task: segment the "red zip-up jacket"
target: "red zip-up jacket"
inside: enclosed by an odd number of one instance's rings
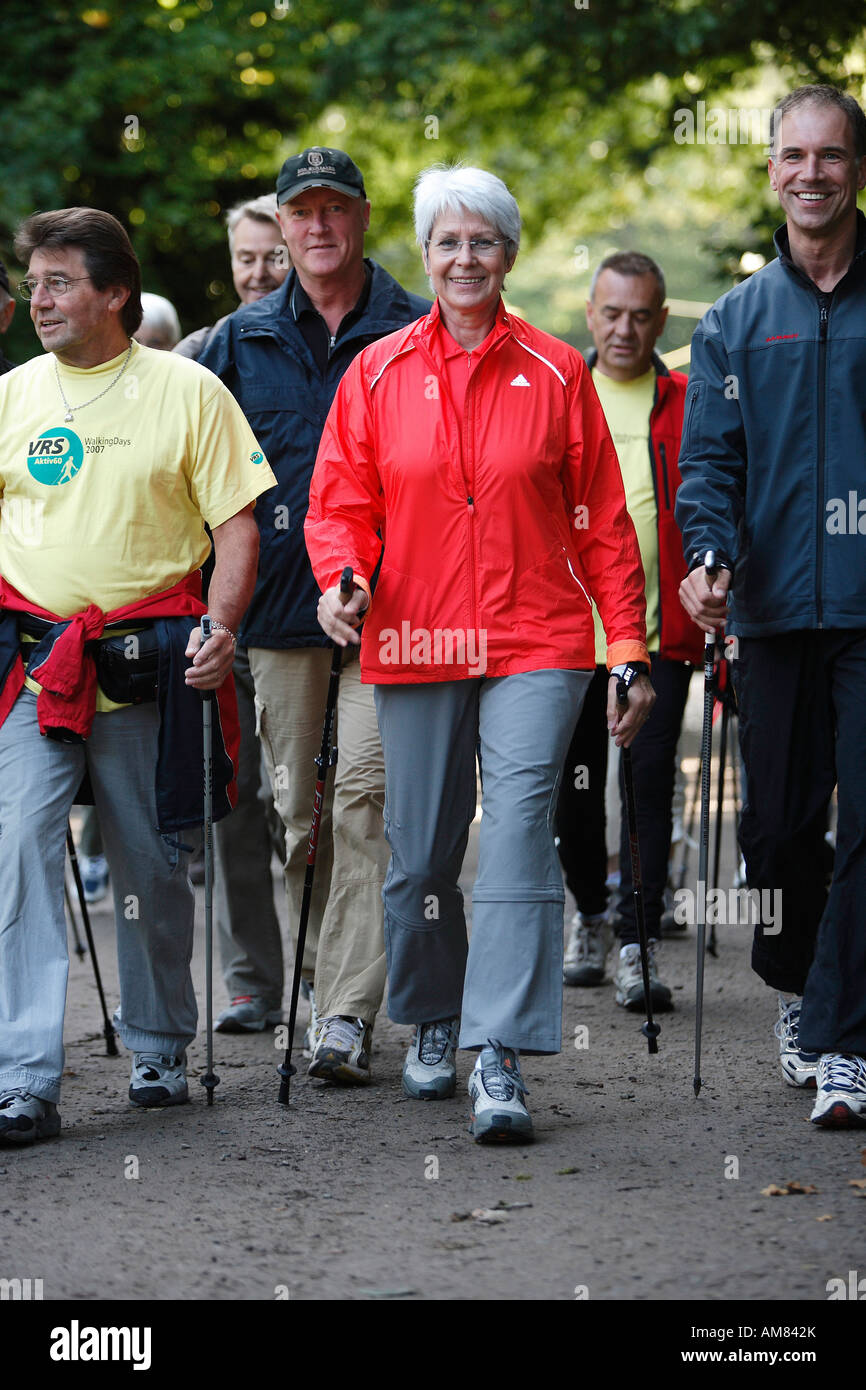
[[[691,620],[679,601],[679,586],[687,572],[683,551],[682,534],[675,520],[674,507],[681,480],[678,464],[682,431],[684,404],[688,378],[682,373],[669,370],[654,352],[651,362],[656,374],[655,396],[649,420],[648,449],[657,509],[659,599],[659,655],[665,659],[700,664],[703,656],[704,634]],[[597,352],[593,351],[586,357],[590,371],[597,362]]]
[[[609,664],[646,659],[644,579],[634,527],[626,510],[618,459],[587,367],[577,350],[507,313],[500,301],[494,331],[474,356],[460,419],[449,394],[437,302],[426,317],[364,349],[343,377],[325,426],[313,476],[305,534],[314,573],[322,591],[334,585],[347,564],[368,587],[384,544],[381,572],[361,640],[362,680],[375,683],[414,683],[511,674],[539,669],[589,669],[595,666],[590,594],[606,623]]]

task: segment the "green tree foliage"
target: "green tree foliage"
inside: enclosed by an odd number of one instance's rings
[[[363,167],[374,206],[373,250],[417,287],[422,283],[409,232],[409,203],[413,176],[433,160],[462,158],[486,164],[502,175],[518,195],[531,244],[566,226],[566,239],[586,244],[612,226],[628,226],[658,170],[663,188],[711,187],[689,152],[673,145],[674,113],[716,92],[726,93],[758,71],[777,79],[773,95],[804,80],[830,80],[859,93],[863,70],[851,61],[863,31],[862,0],[841,0],[825,10],[808,0],[730,0],[714,7],[697,0],[586,0],[282,0],[179,0],[98,0],[35,6],[22,0],[4,0],[5,63],[0,74],[0,167],[3,177],[0,247],[9,260],[15,223],[32,210],[86,202],[110,210],[128,226],[144,267],[146,288],[169,295],[188,329],[233,307],[223,220],[233,202],[271,189],[281,161],[310,142],[346,147]],[[769,200],[744,191],[761,162],[757,152],[711,152],[728,183],[714,205],[735,210],[743,226],[757,217],[759,243],[771,218]],[[734,255],[719,227],[708,229],[718,247]],[[706,173],[709,151],[697,152]]]

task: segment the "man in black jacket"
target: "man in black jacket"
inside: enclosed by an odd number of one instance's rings
[[[277,214],[293,267],[281,288],[262,302],[241,307],[216,330],[199,360],[224,380],[244,410],[278,478],[278,487],[255,513],[262,537],[257,585],[241,631],[255,685],[258,723],[277,807],[286,829],[286,877],[290,923],[297,926],[330,661],[329,643],[316,619],[318,592],[302,535],[311,478],[322,429],[340,379],[356,354],[369,343],[421,317],[429,302],[409,293],[363,253],[370,212],[361,171],[343,151],[315,147],[285,161],[277,180]],[[381,891],[389,856],[383,828],[384,770],[371,686],[361,686],[357,650],[345,659],[338,706],[339,763],[322,818],[313,897],[303,969],[308,997],[315,972],[315,1011],[310,1074],[345,1084],[364,1084],[370,1079],[370,1039],[386,980]],[[282,961],[278,933],[265,943],[261,923],[249,921],[237,949],[267,956],[274,964],[255,989],[265,1008],[282,992]]]
[[[775,108],[769,177],[787,219],[774,238],[780,258],[720,299],[699,324],[693,341],[676,512],[691,570],[681,588],[682,604],[706,631],[727,621],[748,786],[740,831],[750,887],[781,896],[781,926],[776,906],[756,926],[752,960],[756,972],[779,993],[780,1060],[785,1081],[794,1086],[818,1086],[812,1122],[830,1128],[866,1123],[866,935],[863,925],[866,868],[866,540],[863,470],[866,436],[862,397],[866,358],[866,219],[856,209],[857,192],[866,185],[866,119],[856,101],[827,86],[795,90]],[[838,784],[838,832],[833,880],[827,892],[826,815],[834,784]],[[703,559],[711,549],[724,566],[712,586]]]

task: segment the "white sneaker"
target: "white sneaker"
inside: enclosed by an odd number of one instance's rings
[[[367,1084],[371,1081],[370,1059],[372,1027],[362,1019],[343,1016],[326,1016],[317,1021],[316,1045],[308,1071],[308,1075],[340,1084]]]
[[[577,911],[572,919],[563,965],[563,982],[570,986],[588,986],[600,984],[604,980],[606,959],[614,942],[614,932],[606,914],[586,916]]]
[[[455,1057],[459,1028],[459,1016],[416,1025],[415,1035],[409,1048],[403,1065],[402,1082],[404,1092],[412,1098],[427,1099],[441,1099],[453,1097],[456,1087],[456,1070]]]
[[[523,1100],[527,1091],[520,1072],[518,1051],[504,1046],[496,1040],[488,1039],[488,1046],[481,1050],[469,1080],[468,1088],[472,1104],[470,1132],[477,1142],[528,1142],[534,1137],[532,1122]]]
[[[820,1054],[801,1051],[799,1043],[799,1023],[802,999],[798,997],[787,1003],[780,992],[778,996],[779,1018],[774,1028],[775,1035],[779,1040],[780,1064],[785,1082],[792,1087],[815,1087]]]
[[[633,1012],[645,1012],[645,1000],[640,945],[631,944],[621,949],[614,978],[616,993],[616,1003]],[[659,978],[655,956],[658,949],[658,943],[651,939],[648,944],[649,949],[648,970],[652,1009],[657,1012],[665,1012],[673,1008],[671,991]]]
[[[166,1106],[184,1103],[189,1100],[186,1071],[186,1055],[170,1056],[152,1053],[136,1052],[133,1057],[131,1080],[129,1090],[129,1099],[136,1105],[146,1107]]]
[[[851,1054],[826,1053],[820,1056],[817,1069],[817,1098],[810,1118],[812,1123],[831,1128],[846,1128],[866,1125],[866,1058]]]
[[[22,1089],[16,1088],[0,1093],[0,1144],[29,1144],[43,1138],[54,1137],[60,1133],[60,1117],[55,1103],[49,1102]]]

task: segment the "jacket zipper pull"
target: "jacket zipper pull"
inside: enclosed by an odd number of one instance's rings
[[[467,498],[467,504],[470,512],[474,513],[474,499],[470,494]]]
[[[822,340],[827,338],[828,324],[829,315],[827,303],[822,301],[820,307],[820,336]]]

